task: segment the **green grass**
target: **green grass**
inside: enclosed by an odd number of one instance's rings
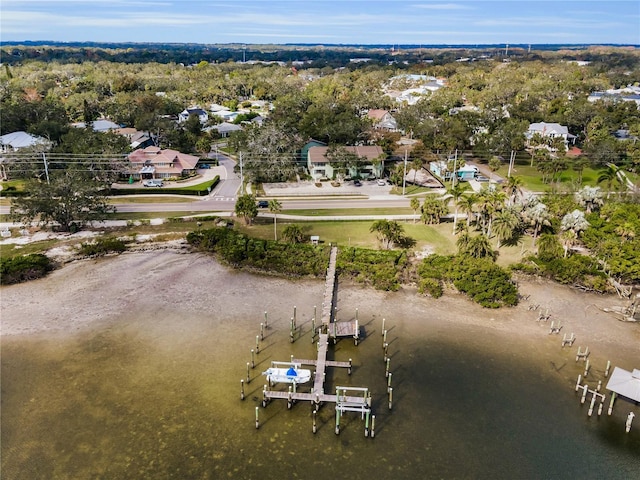
[[[375,249],[379,248],[379,243],[375,235],[369,231],[373,221],[315,221],[311,222],[295,221],[287,221],[283,219],[277,221],[279,239],[281,238],[282,232],[288,223],[295,223],[301,225],[307,235],[318,235],[321,241],[327,243],[336,243],[343,246],[355,246]],[[401,222],[407,235],[416,240],[415,250],[421,250],[427,246],[436,253],[445,254],[456,253],[455,240],[451,235],[452,223],[445,223],[438,225],[425,225],[421,223]],[[274,239],[274,233],[273,220],[259,217],[251,226],[246,226],[240,223],[237,224],[239,229],[246,234],[263,239]]]
[[[517,164],[512,171],[512,176],[518,177],[522,180],[524,189],[536,192],[547,192],[558,186],[562,189],[569,190],[572,185],[578,178],[578,173],[570,169],[561,172],[558,183],[550,184],[546,184],[542,182],[540,173],[536,169],[528,164]],[[582,173],[582,185],[588,185],[593,186],[597,185],[598,171],[587,166]],[[504,165],[494,173],[506,179],[508,171],[508,166]]]
[[[370,215],[407,215],[415,213],[409,208],[404,207],[402,208],[360,208],[320,209],[298,209],[284,210],[280,213],[284,214],[306,216],[312,217],[319,216],[347,216]]]
[[[114,205],[121,204],[142,204],[165,203],[182,203],[197,202],[200,200],[196,197],[187,197],[176,195],[172,195],[170,198],[166,197],[159,197],[155,195],[153,196],[138,196],[116,197],[110,197],[109,203]]]

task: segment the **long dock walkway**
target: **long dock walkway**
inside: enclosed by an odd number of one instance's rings
[[[326,275],[324,297],[321,314],[321,332],[318,336],[316,360],[297,359],[291,358],[291,366],[308,365],[315,366],[315,374],[313,386],[310,393],[296,391],[297,386],[295,382],[289,387],[289,391],[276,391],[268,389],[266,384],[263,391],[263,407],[272,399],[287,399],[289,408],[293,402],[298,400],[314,402],[318,408],[320,403],[329,402],[336,403],[336,409],[341,412],[348,411],[357,411],[368,415],[371,407],[371,399],[367,388],[349,387],[336,387],[336,394],[327,394],[324,390],[324,385],[327,367],[335,367],[348,368],[351,374],[352,362],[342,362],[327,360],[328,347],[331,338],[335,339],[336,333],[348,331],[350,335],[357,339],[358,323],[355,319],[355,326],[345,329],[346,325],[354,322],[339,322],[341,329],[337,328],[334,315],[334,302],[336,290],[336,275],[337,247],[333,246],[330,253],[329,265]],[[352,392],[357,392],[361,395],[348,395]]]

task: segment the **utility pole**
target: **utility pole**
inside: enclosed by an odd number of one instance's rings
[[[48,165],[45,152],[42,153],[43,159],[43,161],[45,172],[47,183],[48,184],[50,184],[49,174],[48,169]]]
[[[454,187],[456,185],[457,175],[457,165],[458,151],[456,148],[455,152],[454,161],[454,167],[452,183],[452,187]]]
[[[515,151],[513,150],[512,149],[509,163],[508,174],[507,176],[510,177],[511,175],[512,170],[515,158]]]
[[[241,194],[244,195],[244,186],[243,167],[243,156],[241,151],[239,154],[240,165],[240,169],[241,189]]]
[[[406,148],[405,150],[404,167],[403,184],[403,188],[402,195],[405,196],[406,183],[407,157],[408,153]]]

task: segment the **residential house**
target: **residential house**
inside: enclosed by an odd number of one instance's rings
[[[47,150],[52,146],[52,142],[44,138],[27,133],[23,131],[17,131],[0,136],[0,150],[2,153],[15,152],[22,149],[33,148],[39,148],[43,150]]]
[[[347,151],[356,155],[362,159],[362,164],[357,166],[351,166],[347,167],[346,176],[372,178],[381,177],[384,166],[383,162],[384,154],[382,148],[378,146],[344,146]],[[341,174],[334,165],[331,164],[327,158],[328,146],[313,146],[307,149],[307,167],[310,174],[315,180],[326,179],[332,179]]]
[[[102,118],[91,122],[91,126],[94,131],[99,132],[107,132],[117,130],[121,128],[121,126],[105,118]],[[86,122],[77,122],[70,125],[73,127],[78,128],[86,128]]]
[[[242,126],[235,124],[226,122],[222,122],[222,123],[208,127],[204,130],[209,131],[213,130],[217,131],[220,137],[224,138],[228,137],[231,133],[242,130]]]
[[[367,112],[367,116],[373,123],[373,127],[377,129],[389,131],[397,131],[397,123],[395,119],[389,111],[382,109],[371,109]]]
[[[185,176],[196,171],[196,167],[199,159],[197,156],[185,154],[169,149],[163,150],[154,146],[150,146],[143,149],[136,150],[129,155],[129,160],[130,164],[126,175],[140,180],[147,179],[164,179]]]
[[[597,91],[590,94],[587,99],[591,102],[602,101],[618,102],[619,101],[634,101],[639,108],[640,106],[640,87],[632,86],[628,86],[620,89],[609,89],[605,91]]]
[[[127,138],[130,143],[130,146],[132,150],[140,148],[145,148],[156,144],[156,140],[155,136],[148,132],[140,131],[134,128],[126,127],[128,128],[122,128],[115,130],[115,132]]]
[[[551,123],[540,122],[531,124],[525,134],[528,146],[536,147],[535,145],[531,145],[531,141],[537,133],[541,138],[549,143],[549,144],[543,146],[554,152],[554,149],[549,145],[553,139],[559,137],[563,139],[564,149],[566,151],[568,147],[569,140],[574,141],[576,137],[570,134],[567,127],[556,123]]]
[[[189,107],[181,112],[178,116],[178,122],[183,123],[187,121],[190,116],[194,115],[198,116],[201,124],[206,124],[208,120],[208,113],[200,107]]]

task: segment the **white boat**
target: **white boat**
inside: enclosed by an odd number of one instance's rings
[[[270,383],[290,383],[303,384],[308,382],[311,378],[311,371],[306,369],[300,369],[297,365],[293,365],[287,368],[271,367],[261,374],[265,375]]]

